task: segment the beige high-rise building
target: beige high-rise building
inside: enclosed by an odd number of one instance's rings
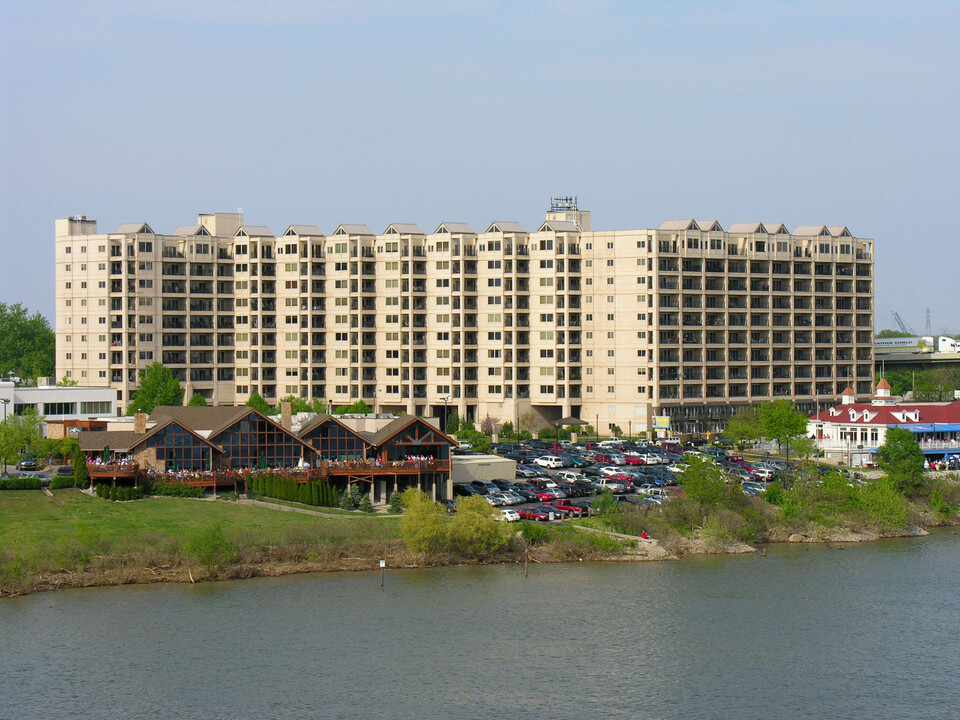
[[[362,399],[378,410],[442,417],[454,411],[479,421],[535,417],[542,425],[575,416],[607,433],[613,425],[634,436],[651,428],[654,416],[669,416],[674,433],[716,431],[738,406],[787,397],[812,413],[817,403],[836,403],[847,387],[866,399],[873,391],[873,240],[854,238],[845,226],[802,226],[790,232],[781,223],[736,223],[724,230],[716,221],[668,221],[656,229],[595,231],[574,198],[554,198],[545,222],[533,232],[514,222],[493,222],[480,233],[464,223],[443,222],[428,234],[414,224],[394,223],[378,235],[364,225],[341,224],[328,236],[312,225],[291,225],[278,235],[266,227],[245,225],[241,214],[206,214],[166,235],[156,234],[147,223],[123,224],[113,233],[98,234],[95,221],[76,216],[56,222],[57,373],[84,384],[113,386],[124,408],[137,389],[138,372],[157,360],[169,367],[191,394],[198,391],[212,404],[241,404],[257,391],[270,403],[291,395],[342,405]]]

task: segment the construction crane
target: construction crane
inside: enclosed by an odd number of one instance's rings
[[[902,332],[908,333],[912,336],[917,335],[914,331],[907,326],[897,311],[893,310],[892,313],[895,321],[899,327]]]

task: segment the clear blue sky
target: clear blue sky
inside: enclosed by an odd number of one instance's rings
[[[6,2],[0,3],[0,245],[5,261],[0,298],[54,316],[53,219],[83,213],[109,232],[122,222],[148,221],[158,233],[195,220],[196,213],[244,209],[247,222],[282,231],[289,223],[310,223],[329,233],[341,222],[363,222],[379,233],[391,222],[418,222],[426,231],[447,220],[468,221],[478,230],[497,218],[538,226],[551,195],[577,194],[597,229],[655,227],[667,218],[717,218],[723,225],[754,220],[804,224],[846,224],[855,235],[877,240],[877,327],[892,327],[891,308],[922,333],[925,308],[932,307],[933,331],[960,332],[957,234],[960,59],[960,2],[282,2]]]

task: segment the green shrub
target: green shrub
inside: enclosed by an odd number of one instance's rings
[[[470,497],[460,498],[457,504],[457,511],[449,528],[449,537],[454,549],[464,556],[475,558],[485,556],[502,546],[506,541],[503,525],[495,519],[500,513],[487,502],[486,498],[475,495]]]
[[[41,489],[41,478],[35,478],[13,477],[11,478],[0,479],[0,490],[37,490]]]
[[[408,487],[403,494],[403,500],[405,511],[400,521],[401,535],[409,550],[415,552],[435,553],[444,551],[449,548],[448,522],[439,505],[431,500],[427,494],[413,487]]]
[[[361,499],[358,505],[358,509],[363,512],[370,513],[374,513],[374,508],[371,500],[368,494],[364,494]]]
[[[520,531],[526,541],[532,544],[536,544],[544,542],[549,538],[549,530],[542,525],[524,519],[520,524]]]
[[[612,515],[616,513],[618,509],[618,503],[611,490],[607,489],[597,503],[596,507],[599,514],[604,517]]]
[[[355,510],[359,507],[360,499],[360,491],[356,484],[351,484],[348,489],[343,495],[340,500],[340,507],[345,510]]]
[[[73,463],[73,475],[77,482],[77,487],[85,487],[89,480],[89,476],[84,455],[77,449],[74,454]]]
[[[396,491],[390,495],[390,511],[398,514],[402,513],[404,509],[402,492]]]
[[[205,493],[203,487],[196,487],[183,483],[158,483],[153,486],[152,491],[152,495],[186,498],[203,498]]]
[[[235,545],[227,540],[219,524],[215,524],[195,532],[187,541],[184,546],[184,550],[201,564],[209,568],[214,568],[225,564],[234,557],[236,549]]]
[[[56,476],[51,479],[50,484],[50,490],[78,487],[75,477],[69,476]]]
[[[883,528],[901,528],[907,525],[908,519],[908,507],[905,499],[898,490],[894,480],[883,479],[861,488],[859,495],[859,504],[873,523]]]
[[[956,517],[958,510],[957,506],[944,501],[943,494],[939,488],[932,491],[930,499],[930,505],[936,515],[942,520],[947,520]]]

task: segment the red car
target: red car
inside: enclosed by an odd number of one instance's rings
[[[583,515],[583,508],[577,505],[572,504],[565,500],[558,500],[550,504],[550,505],[571,514],[579,516]]]
[[[516,510],[518,513],[521,519],[539,521],[550,520],[549,512],[539,507],[527,507]]]

